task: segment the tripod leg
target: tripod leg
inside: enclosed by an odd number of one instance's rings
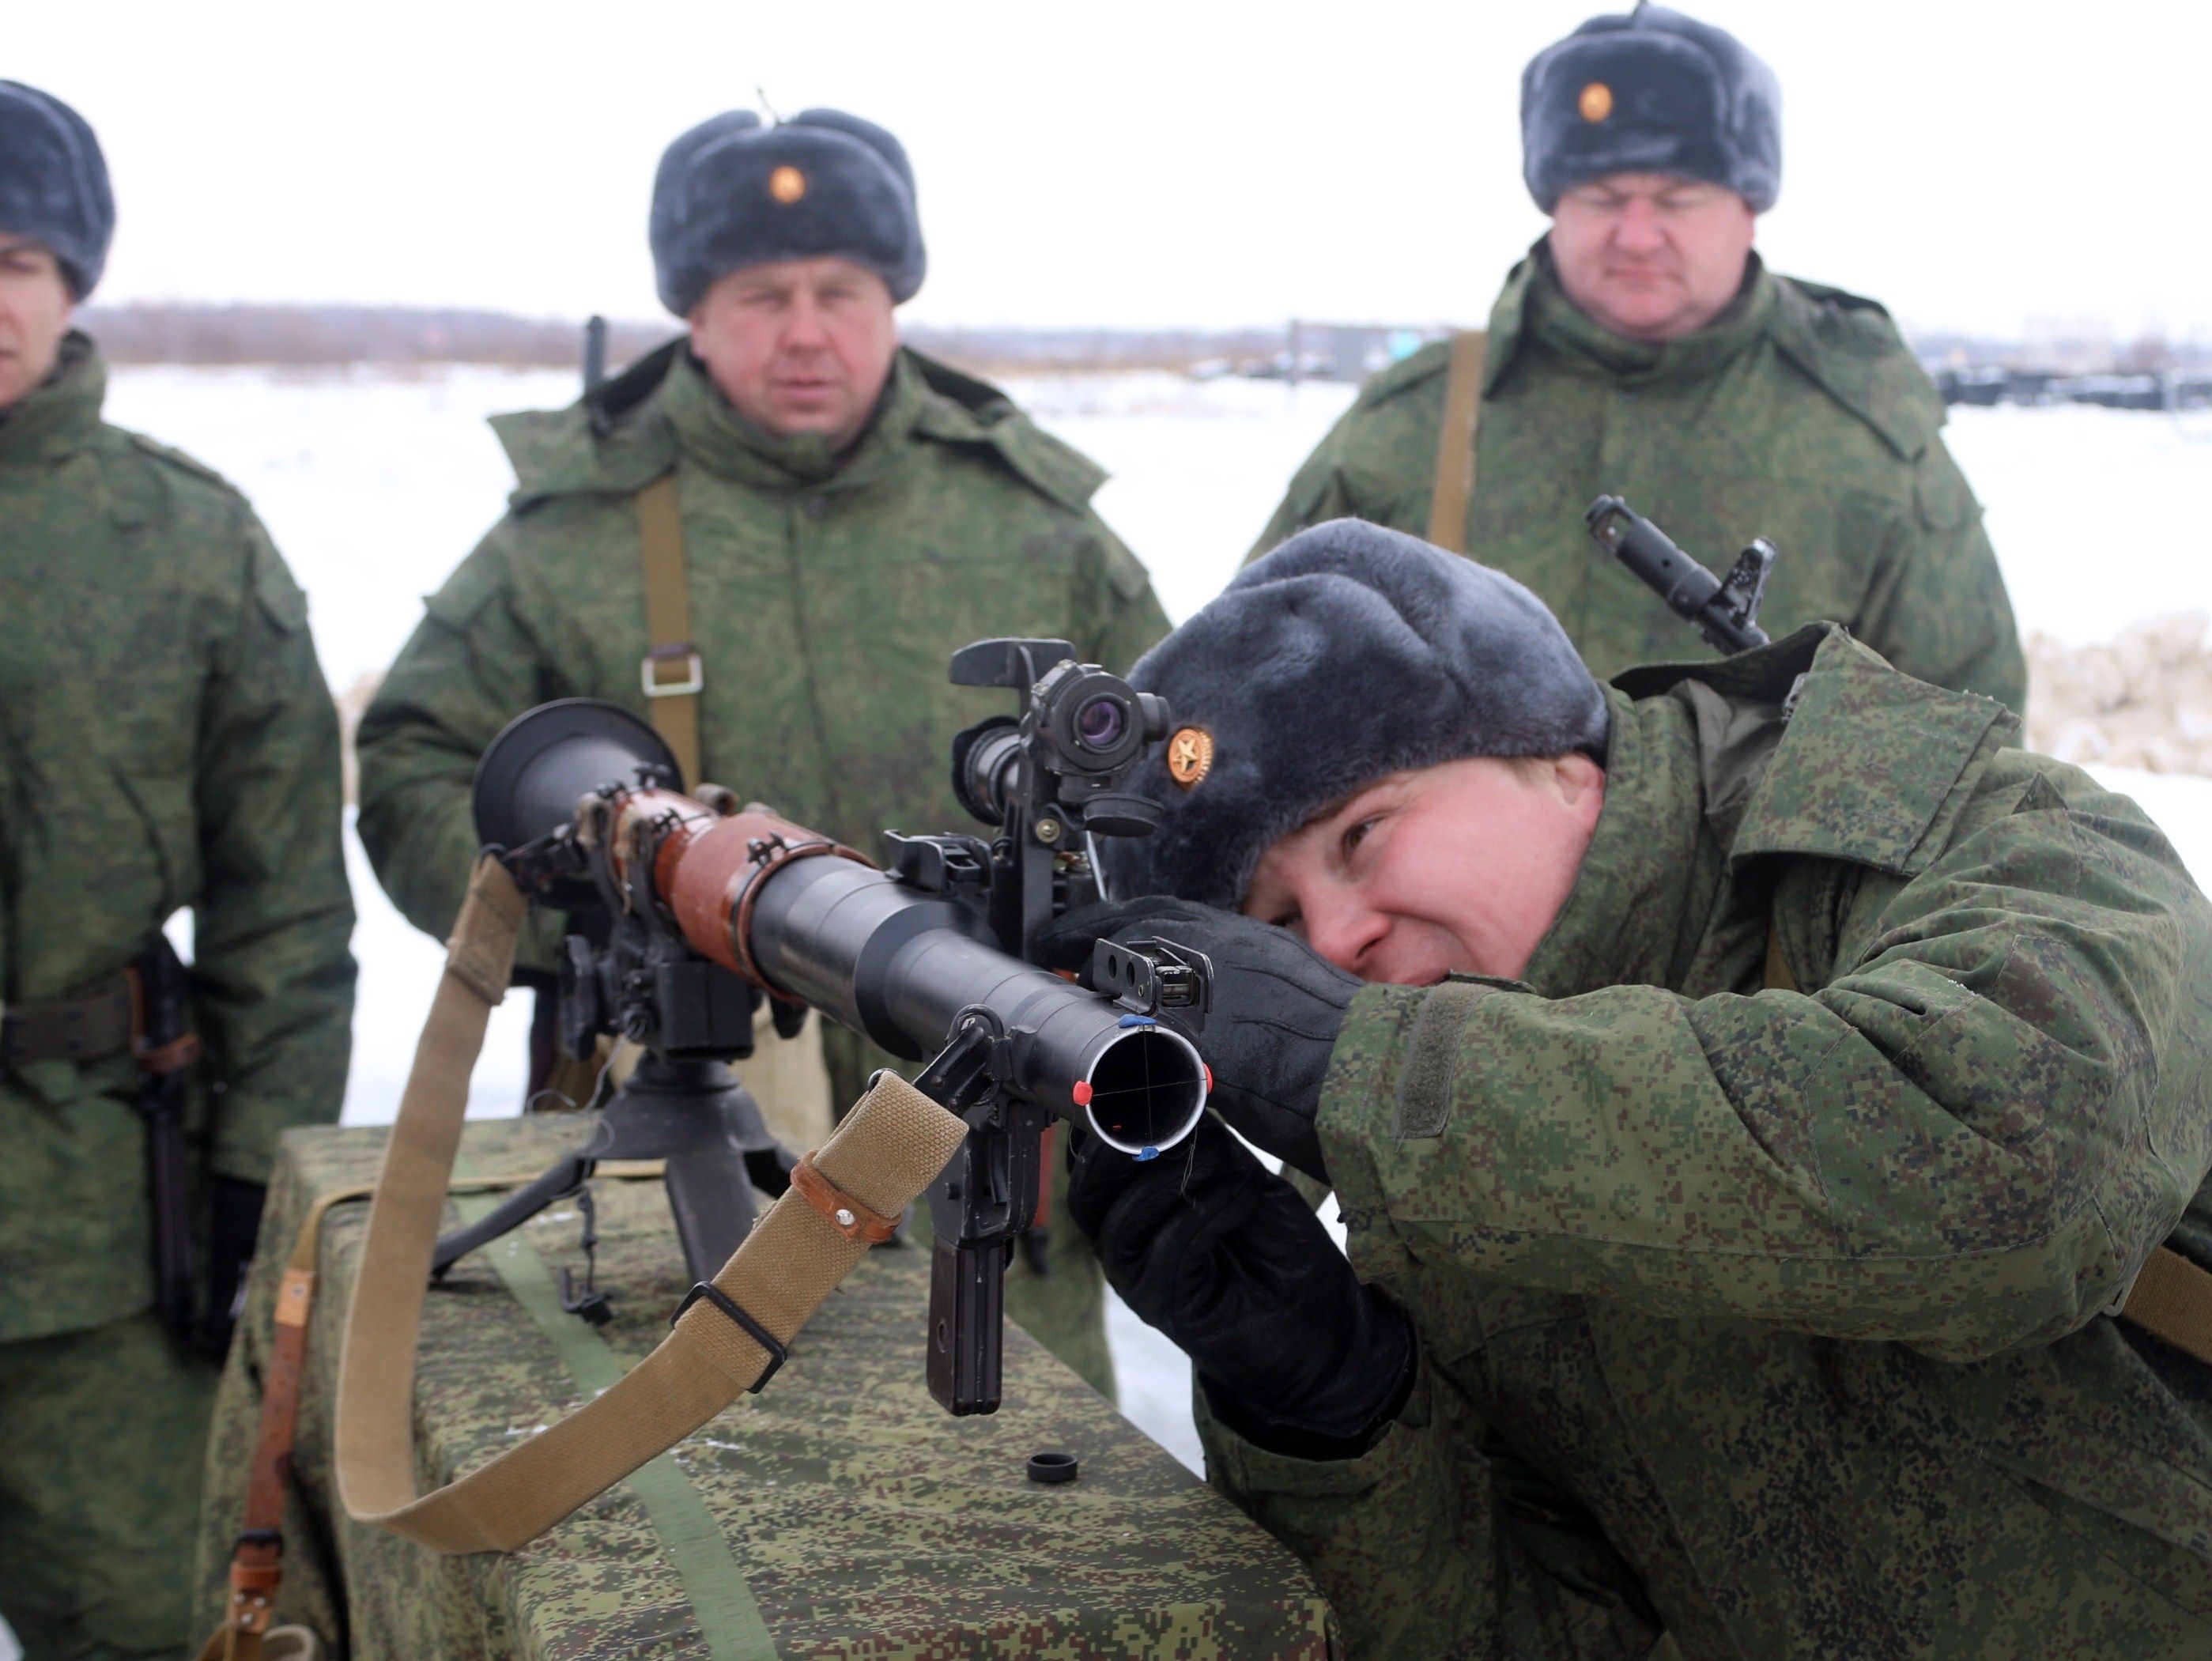
[[[478,1221],[438,1238],[431,1271],[434,1280],[441,1278],[454,1262],[481,1246],[500,1238],[581,1185],[593,1170],[593,1159],[571,1154],[556,1162],[543,1175],[514,1193],[495,1209]]]
[[[751,1227],[755,1216],[752,1181],[743,1151],[730,1145],[690,1148],[668,1156],[665,1183],[689,1273],[694,1282],[710,1280],[726,1262]]]

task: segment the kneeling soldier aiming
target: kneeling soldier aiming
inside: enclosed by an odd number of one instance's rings
[[[2212,1261],[2212,1118],[2204,1109],[2212,910],[2138,807],[2064,764],[2007,747],[2015,721],[1999,703],[1914,681],[1828,624],[1705,667],[1632,672],[1601,687],[1534,597],[1498,573],[1381,528],[1338,520],[1285,543],[1139,663],[1133,684],[1166,696],[1188,731],[1134,780],[1166,808],[1159,834],[1111,849],[1127,899],[1062,921],[1058,949],[1072,964],[1097,937],[1166,934],[1212,958],[1213,1103],[1235,1130],[1336,1187],[1350,1236],[1348,1268],[1296,1196],[1218,1129],[1149,1166],[1083,1154],[1071,1201],[1119,1291],[1195,1362],[1212,1479],[1311,1564],[1356,1655],[2203,1655],[2212,1633],[2212,1368],[2147,1329],[2186,1335],[2191,1260]]]

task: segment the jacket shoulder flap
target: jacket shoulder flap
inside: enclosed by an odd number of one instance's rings
[[[657,350],[583,399],[561,410],[522,411],[493,416],[489,421],[515,472],[518,483],[509,505],[520,511],[554,496],[592,493],[633,494],[667,471],[676,459],[675,441],[653,395],[673,359],[672,347],[681,341]]]
[[[1913,461],[1924,451],[1945,421],[1941,397],[1902,338],[1887,310],[1875,301],[1838,289],[1782,277],[1771,338],[1783,355],[1876,435],[1903,460]]]
[[[1735,859],[1778,853],[1840,860],[1908,877],[1921,872],[1943,851],[1980,776],[2017,730],[2018,720],[1997,701],[1939,688],[1904,675],[1840,629],[1827,626],[1793,696],[1787,725],[1759,778],[1753,783],[1731,852]]]
[[[1450,338],[1431,343],[1370,378],[1308,464],[1327,461],[1326,467],[1304,473],[1292,484],[1294,496],[1303,484],[1316,502],[1326,489],[1329,468],[1341,475],[1357,512],[1391,522],[1395,514],[1414,512],[1433,487],[1438,430],[1442,421],[1451,345]]]
[[[111,459],[103,471],[112,514],[118,525],[128,528],[147,524],[166,511],[196,508],[227,518],[243,517],[248,511],[243,493],[219,472],[182,451],[131,429],[110,427],[106,451]]]
[[[1092,496],[1109,476],[1105,470],[1075,447],[1044,431],[1003,392],[991,384],[908,348],[906,351],[925,386],[924,406],[915,428],[921,435],[945,441],[988,447],[1027,485],[1058,505],[1079,514],[1086,511]]]
[[[120,441],[118,464],[106,470],[105,482],[113,517],[119,526],[131,529],[158,522],[173,538],[173,553],[216,583],[227,585],[237,578],[242,551],[244,580],[265,618],[280,633],[293,634],[306,627],[307,599],[242,491],[222,475],[188,453],[130,429],[112,429]]]
[[[1371,409],[1386,404],[1424,386],[1431,385],[1440,399],[1451,355],[1452,339],[1449,337],[1430,343],[1368,378],[1363,384],[1352,408]]]

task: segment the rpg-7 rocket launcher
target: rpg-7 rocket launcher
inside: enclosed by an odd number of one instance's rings
[[[990,1413],[999,1403],[1003,1272],[1050,1176],[1040,1147],[1054,1118],[1066,1119],[1137,1159],[1149,1159],[1187,1136],[1202,1111],[1209,1076],[1190,1039],[1211,1001],[1206,958],[1158,940],[1125,948],[1101,940],[1082,984],[1026,960],[1054,915],[1099,897],[1091,839],[1150,832],[1158,807],[1119,787],[1170,723],[1164,702],[1078,658],[1062,640],[994,639],[968,646],[952,660],[955,684],[1016,690],[1023,709],[963,731],[953,745],[957,794],[997,836],[888,834],[890,868],[722,789],[684,790],[672,756],[651,730],[612,704],[565,699],[520,716],[482,757],[474,789],[478,831],[532,899],[582,921],[564,943],[558,994],[562,1043],[581,1059],[609,1032],[635,1039],[645,1059],[601,1115],[597,1139],[475,1230],[440,1243],[438,1267],[580,1183],[594,1159],[663,1154],[678,1226],[694,1277],[708,1280],[750,1224],[747,1183],[779,1193],[792,1179],[725,1062],[750,1054],[760,999],[787,1016],[812,1008],[923,1067],[915,1082],[970,1126],[970,1135],[928,1194],[933,1235],[927,1376],[933,1396],[952,1414]]]

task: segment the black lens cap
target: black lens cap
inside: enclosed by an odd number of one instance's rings
[[[1033,1455],[1028,1460],[1026,1469],[1029,1480],[1038,1483],[1056,1484],[1075,1482],[1079,1473],[1076,1456],[1063,1451],[1042,1451]]]

